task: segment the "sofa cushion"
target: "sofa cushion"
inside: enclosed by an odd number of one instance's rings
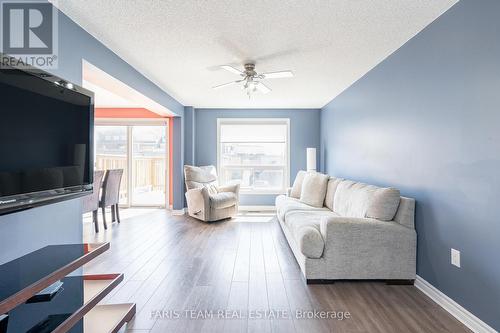
[[[329,181],[328,181],[326,193],[325,197],[324,206],[330,209],[331,210],[333,210],[334,197],[338,186],[343,179],[334,177],[330,177]]]
[[[307,174],[306,171],[300,170],[297,174],[296,178],[295,179],[290,193],[290,197],[299,199],[301,195],[302,184],[305,176]]]
[[[280,221],[284,221],[286,214],[292,211],[329,211],[328,208],[323,207],[319,208],[320,207],[314,207],[301,202],[297,199],[285,196],[286,195],[278,195],[275,200],[276,210],[277,214]]]
[[[315,173],[307,173],[304,178],[301,191],[300,200],[302,202],[315,207],[323,207],[326,191],[329,176],[319,173],[313,172]]]
[[[284,224],[290,229],[304,225],[313,225],[319,229],[322,220],[326,218],[337,217],[340,215],[327,209],[323,210],[303,211],[292,211],[288,212],[285,216],[285,220]]]
[[[385,221],[391,221],[395,217],[400,201],[400,190],[393,188],[378,188],[375,192],[372,199],[371,203],[366,214],[366,217],[373,218]]]
[[[236,205],[237,201],[237,197],[235,193],[231,192],[219,192],[221,193],[211,194],[209,195],[211,208],[216,209],[221,209],[229,207]]]
[[[371,185],[345,180],[338,185],[334,198],[333,210],[341,216],[350,217],[357,217],[361,218],[368,217],[388,221],[393,219],[396,213],[399,203],[399,190],[391,188],[381,188]]]

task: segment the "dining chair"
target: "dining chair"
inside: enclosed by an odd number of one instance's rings
[[[103,221],[104,228],[107,229],[107,225],[105,211],[106,207],[111,206],[112,222],[116,221],[120,224],[119,208],[118,208],[120,188],[121,181],[123,173],[123,169],[113,169],[106,171],[103,182],[101,199],[99,205],[102,209]]]
[[[92,212],[92,218],[95,228],[95,232],[99,232],[98,220],[99,198],[100,191],[103,178],[105,171],[99,170],[94,171],[93,186],[93,192],[82,199],[82,212],[85,213]]]

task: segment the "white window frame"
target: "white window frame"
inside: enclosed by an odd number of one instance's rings
[[[242,188],[241,191],[242,194],[265,195],[284,194],[290,186],[290,118],[217,118],[217,171],[218,175],[222,175],[221,170],[221,125],[232,124],[253,124],[257,125],[282,124],[286,125],[285,160],[285,166],[283,184],[284,187],[280,190],[250,190]]]

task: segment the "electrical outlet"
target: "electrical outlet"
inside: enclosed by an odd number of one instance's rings
[[[459,268],[461,267],[460,262],[460,251],[459,251],[455,249],[451,248],[451,264]]]

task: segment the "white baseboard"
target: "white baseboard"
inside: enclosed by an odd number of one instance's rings
[[[457,319],[474,332],[479,333],[498,333],[498,332],[457,303],[421,277],[417,275],[414,286],[417,288],[429,297]]]
[[[268,212],[269,211],[274,211],[276,210],[275,206],[265,205],[256,205],[252,206],[239,206],[239,211],[244,212],[253,211],[257,211],[259,212],[264,211]]]
[[[172,209],[171,211],[172,215],[180,216],[185,214],[187,210],[185,209],[187,208],[183,208],[183,209],[176,210]]]
[[[275,210],[275,206],[239,206],[239,211],[244,212],[274,212]],[[173,215],[183,215],[187,213],[187,208],[183,208],[185,209],[174,210],[176,209],[171,209],[172,216]]]

